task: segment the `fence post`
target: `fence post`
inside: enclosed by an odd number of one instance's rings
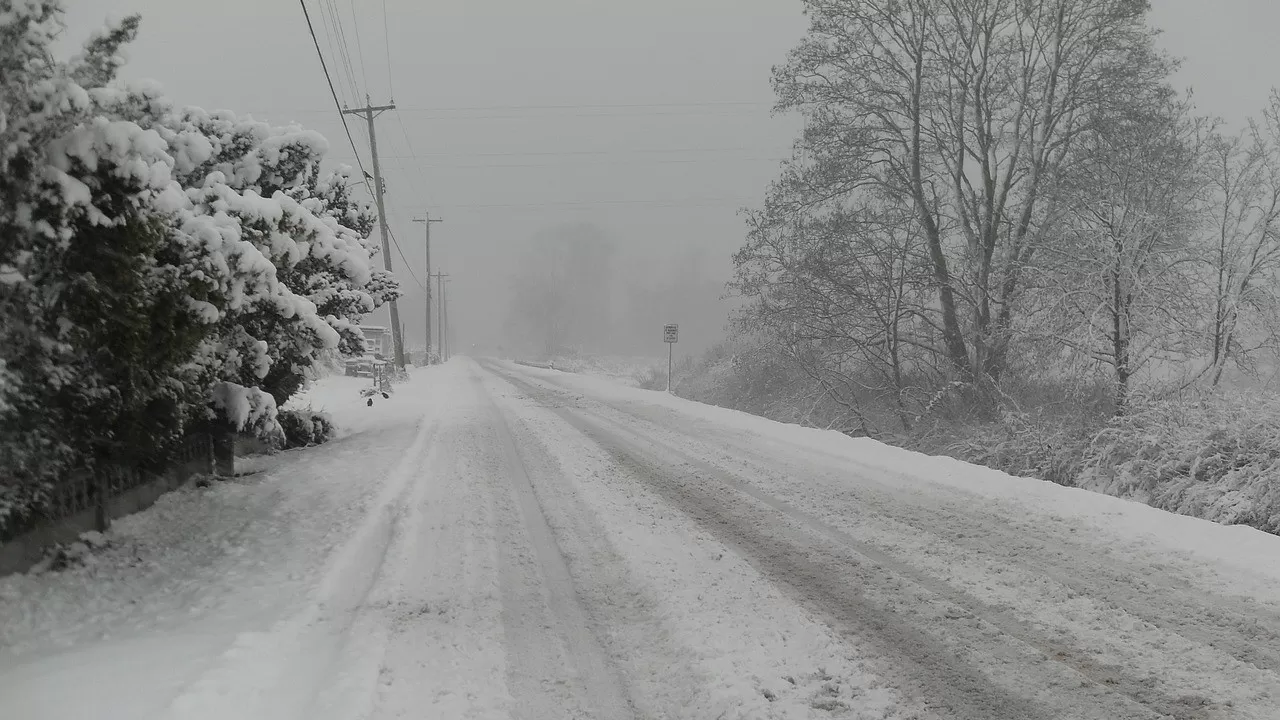
[[[228,427],[216,427],[211,433],[214,473],[219,476],[230,477],[235,476],[235,434]]]
[[[208,475],[213,474],[215,465],[212,437],[212,433],[202,433],[200,436],[200,448],[201,466],[200,473]]]
[[[99,532],[106,532],[109,528],[110,519],[107,512],[110,492],[110,484],[107,469],[98,467],[94,474],[94,483],[96,491],[95,516],[95,529]]]

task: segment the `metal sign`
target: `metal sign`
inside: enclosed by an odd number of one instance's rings
[[[664,342],[671,344],[678,343],[678,324],[668,324],[664,326]]]

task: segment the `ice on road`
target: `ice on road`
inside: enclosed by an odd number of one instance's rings
[[[986,720],[1280,718],[1280,539],[1246,528],[1224,527],[1131,503],[824,432],[805,429],[568,373],[463,358],[419,371],[390,398],[366,407],[357,378],[327,378],[301,401],[331,410],[345,431],[331,444],[260,459],[255,474],[173,493],[149,510],[117,523],[107,548],[83,568],[0,579],[0,715],[7,719],[128,718],[216,719],[561,718],[924,718]]]

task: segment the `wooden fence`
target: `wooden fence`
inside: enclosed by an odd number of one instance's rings
[[[210,435],[201,433],[187,437],[171,455],[164,471],[156,473],[128,467],[109,467],[93,472],[75,472],[61,482],[42,505],[22,520],[0,526],[0,575],[26,569],[39,560],[46,548],[55,544],[73,541],[82,533],[91,530],[105,530],[111,519],[122,517],[150,506],[163,494],[182,485],[196,474],[211,474],[214,470],[214,443]]]

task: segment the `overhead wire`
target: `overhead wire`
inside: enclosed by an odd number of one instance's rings
[[[358,104],[361,99],[361,87],[356,79],[341,14],[334,0],[320,0],[321,15],[329,35],[328,39],[337,64],[341,71],[338,75],[339,81],[345,76],[347,90],[352,102]],[[351,145],[361,173],[361,180],[371,197],[374,193],[369,175],[360,158],[360,153],[344,114],[340,116],[343,121],[344,130]],[[363,125],[357,125],[354,134],[362,139],[365,148],[372,148],[368,133]],[[340,110],[347,105],[345,98],[340,104]]]
[[[410,157],[413,161],[413,174],[406,173],[406,177],[411,187],[411,192],[422,201],[426,200],[423,188],[427,185],[426,180],[422,173],[421,162],[418,157],[402,117],[397,108],[391,110],[396,120]],[[384,26],[384,47],[387,65],[387,80],[391,104],[395,106],[394,95],[394,86],[390,52],[389,23],[387,15],[386,0],[382,3]],[[396,157],[384,155],[380,157]],[[417,182],[413,179],[417,175]]]
[[[757,152],[762,148],[742,146],[734,147],[715,147],[635,148],[625,148],[610,150],[558,150],[534,151],[445,152],[424,153],[423,156],[440,157],[511,157],[534,156],[598,156],[640,154],[708,153]],[[777,152],[785,152],[790,148],[781,148]]]
[[[772,153],[789,153],[791,148],[768,148],[740,146],[736,147],[712,147],[640,148],[609,150],[570,150],[520,151],[436,152],[401,156],[381,154],[382,158],[423,157],[460,158],[582,157],[612,157],[632,155],[642,156],[684,154],[697,154],[708,155],[767,152]]]
[[[314,44],[329,88],[345,132],[367,188],[369,187],[367,179],[368,175],[361,160],[336,91],[316,35],[305,0],[299,0],[304,14],[308,28]]]
[[[364,81],[364,87],[367,93],[369,87],[367,71],[367,66],[363,54],[362,45],[358,28],[358,19],[355,11],[354,0],[349,0],[353,25],[353,32],[356,38],[357,50],[361,67],[361,74]]]
[[[739,100],[638,103],[607,103],[601,104],[579,103],[553,104],[526,104],[475,106],[443,106],[431,108],[405,108],[412,111],[481,111],[528,110],[589,109],[616,109],[702,107],[750,106],[770,107],[774,104],[770,102]]]
[[[422,171],[422,163],[414,148],[410,137],[401,115],[397,112],[393,111],[402,135],[409,153],[409,159],[412,159],[414,173],[422,185],[416,184],[410,176],[410,182],[413,186],[414,193],[425,201],[425,194],[421,191],[427,184]],[[404,159],[402,155],[396,159]]]
[[[473,114],[477,111],[463,109],[414,107],[403,107],[397,108],[406,113],[425,114],[427,119],[441,121],[530,120],[552,120],[573,118],[596,119],[612,119],[710,117],[757,118],[767,117],[758,111],[746,109],[718,109],[709,107],[703,108],[694,107],[680,111],[661,109],[650,111],[539,113],[523,113],[508,111],[498,114]],[[281,109],[297,114],[319,114],[326,111],[310,108]],[[589,111],[593,106],[581,106]],[[624,106],[615,106],[619,109],[628,109]]]
[[[387,230],[393,244],[402,260],[406,270],[414,280],[417,285],[425,292],[427,291],[421,280],[416,275],[413,270],[411,265],[402,250],[389,224],[387,224]]]
[[[441,205],[442,208],[455,209],[539,208],[583,207],[598,206],[624,206],[628,205],[662,207],[720,207],[733,205],[738,206],[755,201],[759,198],[690,198],[685,200],[640,200],[632,199],[530,203],[497,203]]]
[[[346,71],[352,95],[358,103],[360,88],[355,79],[350,60],[350,55],[340,20],[332,0],[321,0],[321,16],[331,49]],[[299,1],[329,88],[354,157],[361,173],[361,180],[370,195],[374,195],[369,174],[365,169],[344,112],[344,107],[326,62],[305,0]],[[404,265],[405,270],[423,293],[428,292],[421,279],[416,275],[390,225],[384,217],[379,218]],[[387,53],[389,90],[392,88],[389,43]],[[325,3],[331,11],[332,25],[326,20]],[[364,59],[360,48],[361,70],[365,73]],[[400,126],[408,143],[408,136],[400,119]],[[384,33],[387,28],[384,0]],[[364,136],[371,149],[372,144],[365,132]],[[410,142],[408,147],[412,155],[413,150]],[[358,26],[357,28],[357,44],[359,45]],[[367,88],[367,73],[364,82]],[[353,22],[355,21],[353,5]]]
[[[324,2],[320,2],[320,15],[321,23],[331,55],[336,59],[339,55],[334,38],[336,33],[331,27],[328,14],[326,11],[326,6]],[[339,72],[337,85],[342,88],[342,76]],[[342,94],[344,101],[346,96],[344,91]]]
[[[784,162],[790,158],[780,156],[762,157],[708,158],[668,158],[637,160],[557,163],[551,162],[505,163],[434,164],[435,169],[505,169],[528,168],[559,168],[563,169],[578,168],[680,164],[703,164],[737,162]],[[410,156],[380,155],[380,159],[407,159]]]
[[[384,49],[386,57],[388,80],[388,87],[391,104],[394,104],[394,88],[392,78],[392,70],[389,39],[389,29],[386,0],[382,1],[382,8],[384,31]]]
[[[359,85],[355,78],[354,72],[350,58],[349,46],[346,39],[345,28],[342,22],[340,12],[334,0],[324,0],[323,8],[327,8],[331,23],[335,31],[335,40],[338,50],[337,56],[346,75],[353,102],[358,103],[360,98]]]

